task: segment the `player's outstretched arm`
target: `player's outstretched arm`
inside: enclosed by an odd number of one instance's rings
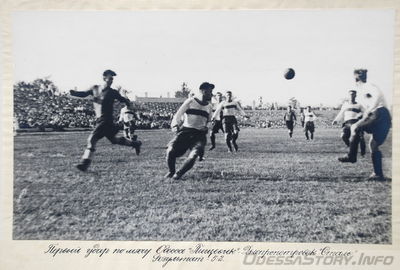
[[[80,91],[70,90],[69,92],[71,96],[76,97],[83,98],[87,97],[91,95],[93,95],[93,91],[91,88],[90,90],[84,91]]]

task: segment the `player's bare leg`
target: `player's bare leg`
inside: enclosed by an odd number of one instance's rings
[[[86,171],[90,165],[95,151],[95,147],[98,140],[100,139],[93,135],[93,133],[88,137],[88,141],[87,146],[82,156],[81,161],[76,167],[81,171]]]
[[[231,146],[232,134],[230,133],[226,133],[225,136],[225,138],[229,153],[230,152],[232,152],[232,144]]]
[[[232,143],[234,148],[237,153],[238,150],[238,146],[236,142],[238,138],[239,133],[238,131],[234,131],[234,133],[232,135]]]

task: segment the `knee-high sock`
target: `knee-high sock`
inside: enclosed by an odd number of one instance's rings
[[[226,143],[229,149],[232,150],[231,141],[231,136],[233,135],[227,135],[226,138]]]
[[[309,138],[308,131],[306,131],[305,134],[307,141]]]
[[[360,135],[359,145],[360,143],[360,149],[361,155],[365,155],[366,151],[366,144],[364,138],[365,137],[361,137]]]
[[[183,175],[193,167],[195,163],[197,156],[191,157],[189,156],[184,162],[181,167],[178,171],[177,174],[179,174],[179,176],[181,176]]]
[[[139,143],[138,141],[134,141],[127,139],[123,137],[115,137],[113,141],[112,139],[112,143],[120,145],[128,146],[132,146],[134,147],[138,145]]]
[[[357,154],[358,150],[359,138],[358,136],[354,136],[350,141],[348,157],[355,160],[357,159]]]
[[[311,136],[310,137],[312,141],[314,137],[314,133],[312,132],[310,134]]]
[[[94,154],[94,150],[87,148],[86,148],[82,156],[82,160],[90,160],[92,159]]]
[[[215,142],[215,135],[216,134],[212,133],[211,132],[210,139],[212,147],[215,147],[216,143]]]
[[[342,140],[343,140],[347,147],[351,146],[350,145],[349,137],[347,136],[342,136]]]
[[[167,155],[166,157],[167,163],[169,170],[169,172],[174,173],[175,173],[176,167],[175,169],[176,162],[176,158],[175,154],[171,151],[169,151],[168,153],[167,151]]]
[[[380,151],[376,151],[378,152],[373,152],[371,153],[371,157],[373,165],[374,173],[378,176],[383,176],[382,163],[382,155]]]

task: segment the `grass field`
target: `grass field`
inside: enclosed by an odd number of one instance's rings
[[[382,182],[366,180],[373,168],[368,154],[356,164],[340,164],[336,159],[345,153],[346,149],[339,137],[339,129],[317,129],[315,142],[306,141],[300,129],[295,129],[294,139],[289,139],[285,129],[243,129],[239,139],[239,153],[231,154],[226,151],[221,133],[217,137],[217,150],[206,152],[205,161],[196,163],[194,168],[180,181],[166,180],[162,177],[167,171],[165,160],[165,146],[173,134],[166,130],[136,132],[143,142],[143,152],[137,157],[132,149],[110,144],[105,138],[99,142],[92,167],[85,173],[77,171],[74,166],[78,162],[86,144],[87,132],[67,133],[26,134],[15,137],[14,166],[14,206],[13,239],[70,240],[164,240],[229,241],[318,242],[345,243],[391,243],[391,180]],[[391,142],[389,138],[383,147],[384,159],[384,170],[387,176],[391,176]]]

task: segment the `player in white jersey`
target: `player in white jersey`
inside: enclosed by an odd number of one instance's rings
[[[351,125],[355,123],[362,118],[364,110],[363,106],[356,102],[357,91],[353,90],[349,90],[349,100],[343,103],[340,111],[331,124],[335,125],[339,121],[343,120],[342,130],[341,137],[345,144],[349,147],[350,145]],[[361,152],[361,156],[365,155],[366,148],[363,131],[359,131],[357,135],[357,146],[359,143]]]
[[[135,141],[137,140],[137,135],[134,135],[134,133],[136,128],[135,119],[135,114],[133,109],[132,106],[128,106],[126,105],[121,109],[120,113],[119,122],[123,124],[125,138]]]
[[[238,146],[236,142],[238,138],[239,132],[240,131],[238,125],[237,120],[235,116],[235,112],[238,111],[244,116],[247,117],[246,114],[238,101],[232,99],[232,92],[227,90],[226,95],[226,100],[220,103],[213,115],[211,120],[215,120],[219,118],[221,111],[223,114],[222,119],[223,129],[225,133],[225,137],[229,152],[232,152],[232,144],[236,152],[238,150]]]
[[[215,118],[212,122],[212,127],[210,133],[211,148],[208,150],[212,150],[216,147],[215,136],[219,131],[220,129],[223,133],[224,132],[222,122],[223,114],[222,110],[219,115],[216,116],[216,120]],[[223,99],[222,93],[218,92],[216,94],[216,98],[217,102],[215,105],[216,108],[222,103]]]
[[[314,122],[317,118],[314,112],[312,111],[311,110],[311,106],[307,106],[307,110],[304,111],[304,115],[305,119],[304,118],[305,124],[304,130],[306,138],[308,141],[309,139],[313,140],[314,138],[315,127]],[[310,131],[310,135],[309,137],[309,133]]]
[[[200,85],[199,95],[189,98],[183,103],[174,116],[171,123],[171,128],[176,134],[174,138],[169,142],[166,156],[169,172],[164,176],[167,178],[179,179],[189,170],[193,167],[197,158],[203,155],[207,140],[208,124],[211,120],[212,106],[210,102],[212,97],[212,91],[215,85],[205,82]],[[189,148],[191,150],[187,158],[177,172],[176,170],[176,158],[184,155]]]
[[[357,149],[356,145],[357,141],[357,132],[364,131],[372,135],[369,143],[374,172],[370,176],[371,179],[382,180],[384,179],[382,167],[382,154],[379,149],[379,146],[383,144],[388,134],[391,127],[391,117],[381,90],[376,86],[370,83],[367,83],[367,69],[355,69],[354,74],[357,91],[362,98],[360,101],[366,110],[362,118],[351,126],[351,132],[349,152],[347,156],[338,159],[340,160],[338,161],[355,163],[357,161],[356,157]]]

